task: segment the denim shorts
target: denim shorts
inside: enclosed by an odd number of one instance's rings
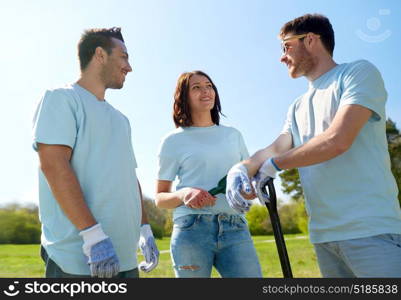
[[[48,255],[46,251],[43,246],[41,246],[40,251],[41,257],[45,264],[45,277],[48,278],[91,278],[91,276],[89,275],[82,275],[65,273]],[[137,268],[127,271],[120,272],[113,278],[139,278],[139,275],[138,268]]]
[[[374,277],[378,278],[397,277],[401,277],[401,234],[382,234],[369,237],[348,240],[314,244],[315,249],[318,260],[320,270],[323,277],[343,277],[347,278],[364,277]]]
[[[257,255],[246,222],[241,216],[235,215],[219,214],[215,215],[203,214],[192,214],[177,218],[174,222],[173,231],[171,239],[171,255],[176,277],[210,277],[213,265],[222,277],[252,277],[257,278],[262,277],[261,269]]]

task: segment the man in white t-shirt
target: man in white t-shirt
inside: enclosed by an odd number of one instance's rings
[[[362,60],[338,65],[333,59],[334,32],[328,19],[324,16],[307,14],[285,24],[280,33],[283,51],[281,62],[285,63],[292,78],[304,76],[309,80],[308,91],[290,106],[283,131],[271,145],[257,152],[249,159],[233,167],[228,174],[227,196],[232,207],[240,211],[248,210],[249,202],[243,198],[252,191],[250,180],[256,173],[259,186],[282,169],[298,168],[305,197],[309,221],[310,238],[315,248],[321,272],[324,277],[401,277],[401,214],[396,183],[391,171],[385,131],[385,104],[387,95],[380,72],[369,62]]]
[[[159,254],[141,202],[142,198],[140,186],[135,170],[137,166],[131,142],[131,129],[128,119],[105,100],[105,89],[122,89],[127,73],[132,72],[120,27],[109,29],[93,29],[85,31],[78,45],[78,52],[81,70],[81,76],[76,83],[60,88],[46,91],[37,108],[34,119],[34,148],[38,153],[40,161],[39,180],[39,197],[40,219],[42,223],[42,242],[41,254],[46,266],[46,277],[117,277],[121,278],[138,277],[138,267],[136,256],[138,240],[146,261],[138,265],[142,270],[148,272],[157,265]]]

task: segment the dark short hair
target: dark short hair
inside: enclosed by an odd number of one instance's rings
[[[91,60],[94,54],[97,47],[101,47],[110,55],[114,46],[112,38],[115,38],[123,42],[124,42],[121,32],[121,28],[115,27],[107,29],[105,28],[101,28],[89,29],[84,31],[78,44],[78,54],[80,65],[81,70],[85,69]]]
[[[319,14],[307,14],[288,22],[281,28],[279,36],[282,38],[289,33],[299,34],[303,34],[311,32],[320,35],[320,38],[326,50],[333,56],[333,54],[335,43],[334,32],[331,24],[328,18],[323,15]]]
[[[208,75],[202,71],[197,70],[195,71],[182,73],[179,77],[177,83],[174,95],[173,114],[173,119],[176,127],[188,127],[193,125],[193,123],[189,105],[189,82],[190,78],[194,75],[200,75],[206,77],[210,82],[215,93],[215,103],[211,113],[212,120],[214,124],[219,125],[221,110],[221,106],[218,92],[216,86]]]

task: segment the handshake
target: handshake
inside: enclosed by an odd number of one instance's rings
[[[226,197],[229,204],[232,208],[240,213],[248,212],[252,204],[249,200],[256,198],[255,190],[259,190],[271,178],[276,178],[276,173],[280,170],[274,162],[272,158],[266,160],[252,179],[249,178],[247,169],[245,165],[241,163],[234,165],[229,171],[227,176]]]

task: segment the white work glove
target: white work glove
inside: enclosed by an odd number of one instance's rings
[[[265,161],[259,169],[255,176],[253,178],[254,182],[255,181],[254,185],[256,192],[260,191],[260,188],[265,185],[267,181],[271,178],[275,178],[278,171],[282,171],[278,167],[274,162],[273,158],[270,158],[266,160]],[[258,200],[262,201],[262,198]]]
[[[256,176],[254,177],[259,177],[260,180],[264,180],[265,178],[269,177],[274,179],[276,177],[276,173],[282,170],[278,168],[278,167],[274,162],[273,158],[270,158],[266,160],[265,161],[259,169]]]
[[[249,211],[252,202],[244,198],[241,194],[241,192],[246,193],[244,194],[252,195],[253,191],[252,184],[248,176],[247,169],[244,164],[238,163],[231,168],[228,173],[227,176],[226,197],[229,204],[232,208],[240,213],[244,213]]]
[[[139,244],[141,251],[145,258],[145,261],[142,261],[138,266],[141,271],[148,272],[152,271],[156,267],[158,263],[159,256],[159,252],[157,247],[155,241],[151,228],[149,224],[141,224]]]
[[[91,277],[107,278],[111,278],[119,273],[119,261],[114,249],[114,248],[110,239],[103,231],[100,224],[97,224],[87,229],[83,230],[78,234],[83,238],[84,243],[82,248],[84,253],[88,258],[88,263],[90,267]]]

